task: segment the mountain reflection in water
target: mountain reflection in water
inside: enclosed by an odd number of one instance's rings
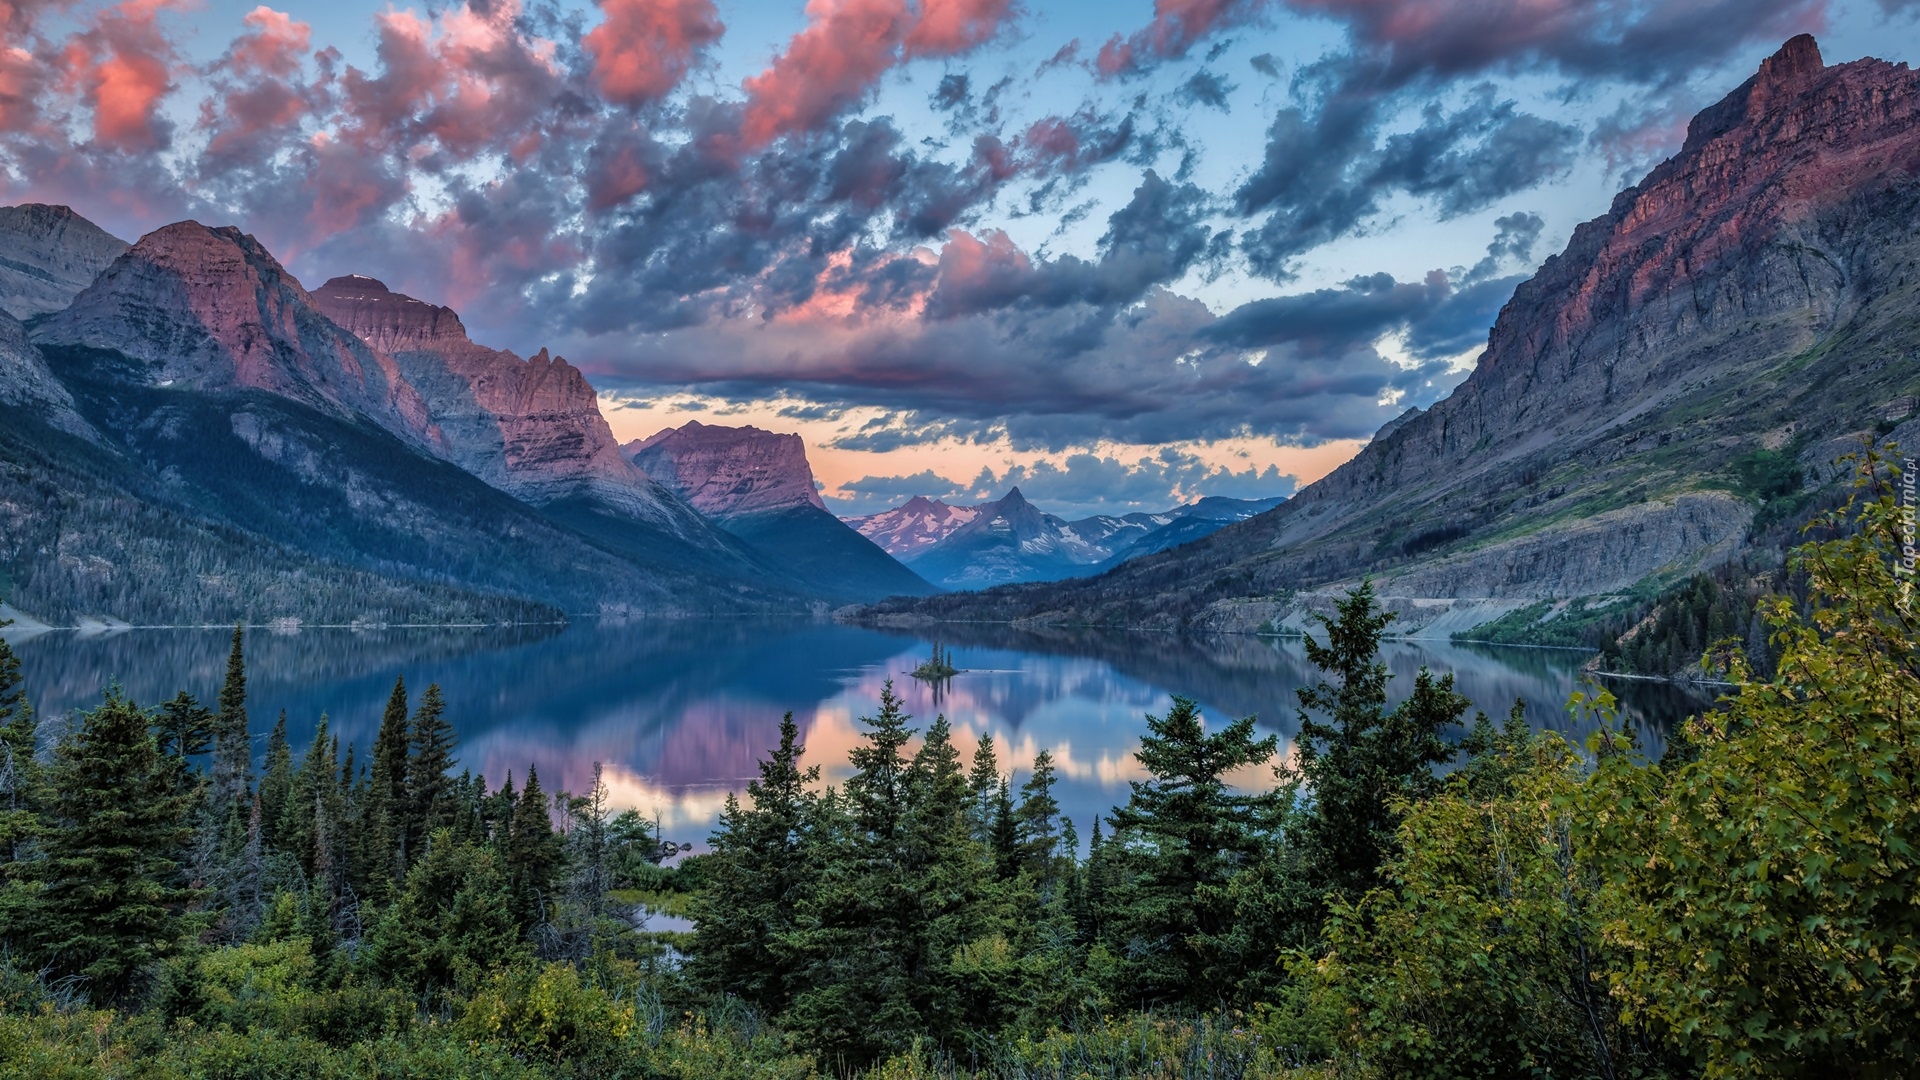
[[[1051,749],[1061,778],[1056,796],[1085,839],[1095,815],[1126,799],[1126,783],[1143,775],[1133,756],[1147,713],[1163,713],[1173,692],[1194,697],[1214,720],[1253,714],[1286,744],[1297,727],[1295,689],[1316,678],[1299,640],[1086,631],[1037,631],[987,625],[938,628],[961,674],[934,687],[905,674],[929,654],[935,637],[810,621],[676,620],[577,623],[562,627],[257,631],[248,635],[249,705],[257,755],[282,709],[296,754],[305,750],[324,711],[341,742],[357,744],[363,763],[395,676],[404,675],[414,694],[437,681],[461,739],[459,763],[497,782],[535,763],[547,789],[583,790],[600,761],[616,805],[659,816],[670,840],[704,842],[728,792],[741,792],[776,739],[781,714],[794,712],[813,762],[836,784],[848,775],[847,757],[889,676],[920,727],[941,711],[951,720],[960,752],[969,759],[981,734],[991,733],[1018,786],[1038,750]],[[99,637],[60,632],[14,638],[31,700],[45,717],[91,706],[114,679],[142,705],[158,704],[183,688],[211,704],[225,671],[227,631],[133,630]],[[1586,655],[1577,652],[1402,641],[1384,647],[1394,692],[1405,692],[1421,664],[1456,673],[1458,690],[1498,720],[1520,698],[1531,722],[1584,742],[1592,724],[1567,717],[1564,706]],[[1615,684],[1649,754],[1658,755],[1668,726],[1702,705],[1671,686]],[[1247,786],[1272,784],[1268,769],[1235,778]]]

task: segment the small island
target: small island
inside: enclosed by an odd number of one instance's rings
[[[961,673],[961,669],[956,668],[951,662],[951,653],[936,642],[931,658],[923,661],[910,673],[913,678],[929,681],[941,681]]]

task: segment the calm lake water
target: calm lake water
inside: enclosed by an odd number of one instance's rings
[[[1287,744],[1297,727],[1295,689],[1317,679],[1298,640],[1087,632],[1038,632],[986,626],[942,629],[940,637],[964,672],[939,691],[905,674],[929,653],[933,637],[807,621],[580,622],[566,627],[257,631],[249,633],[249,706],[257,753],[282,709],[297,753],[305,749],[323,712],[344,743],[370,746],[394,678],[403,674],[414,694],[437,681],[461,739],[459,762],[497,782],[536,763],[545,787],[581,791],[600,761],[615,804],[660,817],[667,837],[702,848],[726,794],[741,790],[776,740],[781,714],[794,712],[813,762],[835,783],[847,776],[846,758],[889,677],[921,725],[944,711],[966,757],[986,732],[1021,775],[1040,748],[1052,750],[1062,779],[1056,795],[1085,837],[1095,815],[1126,799],[1127,781],[1143,775],[1133,756],[1148,713],[1163,713],[1173,692],[1194,697],[1213,720],[1252,715]],[[86,636],[64,631],[11,639],[23,665],[27,693],[44,716],[92,706],[114,679],[141,704],[155,704],[184,689],[211,704],[223,677],[230,632],[167,629]],[[1568,716],[1563,705],[1578,685],[1583,652],[1408,642],[1387,645],[1393,690],[1404,693],[1421,664],[1457,674],[1459,690],[1496,719],[1522,698],[1532,723],[1584,741],[1592,725]],[[1671,686],[1615,683],[1650,755],[1661,751],[1667,726],[1700,707]],[[1272,783],[1264,768],[1237,779],[1248,786]]]

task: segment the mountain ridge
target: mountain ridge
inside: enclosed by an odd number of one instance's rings
[[[1761,451],[1792,453],[1809,469],[1837,442],[1899,420],[1920,387],[1916,215],[1920,204],[1920,73],[1873,59],[1825,67],[1812,37],[1791,39],[1756,74],[1693,120],[1683,149],[1615,197],[1605,213],[1585,223],[1504,305],[1473,372],[1441,402],[1392,420],[1361,453],[1277,508],[1172,553],[1148,556],[1072,588],[1025,586],[864,611],[870,617],[973,618],[1241,630],[1302,620],[1325,595],[1372,573],[1414,629],[1457,603],[1501,604],[1602,594],[1684,575],[1740,553],[1760,504],[1740,483],[1736,459]]]

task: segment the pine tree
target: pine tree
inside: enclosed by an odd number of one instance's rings
[[[154,724],[158,750],[161,754],[177,758],[185,764],[186,760],[207,753],[211,748],[215,725],[215,715],[184,690],[162,705]]]
[[[1056,821],[1060,807],[1052,794],[1056,773],[1051,753],[1043,749],[1036,756],[1031,777],[1021,786],[1021,800],[1015,813],[1022,864],[1041,883],[1043,896],[1050,892],[1056,876],[1056,854],[1060,843]]]
[[[1021,866],[1018,820],[1008,781],[1004,776],[996,786],[992,806],[993,815],[988,852],[997,877],[1002,880],[1012,880],[1018,873]]]
[[[403,678],[396,678],[370,758],[369,783],[365,801],[365,825],[369,847],[369,886],[376,896],[383,895],[403,879],[407,863],[406,845],[410,806],[408,775],[410,742],[407,694]]]
[[[1452,674],[1437,679],[1422,667],[1410,696],[1391,712],[1385,710],[1387,671],[1377,656],[1383,631],[1393,616],[1376,608],[1369,581],[1337,604],[1337,617],[1319,617],[1328,634],[1325,644],[1306,638],[1307,658],[1339,681],[1296,691],[1301,704],[1297,768],[1289,773],[1312,788],[1312,808],[1298,831],[1306,867],[1316,886],[1353,901],[1380,884],[1379,866],[1398,849],[1394,835],[1400,819],[1395,800],[1418,798],[1437,784],[1432,767],[1452,760],[1456,751],[1445,737],[1471,704],[1454,690]],[[1326,713],[1330,722],[1318,721],[1310,710]]]
[[[968,778],[968,785],[970,797],[969,815],[975,837],[983,844],[991,845],[995,800],[1001,780],[993,736],[983,733],[974,753]]]
[[[408,850],[417,854],[420,843],[434,830],[452,827],[455,818],[454,781],[448,774],[454,763],[453,752],[457,738],[445,715],[445,704],[438,684],[430,684],[414,713],[410,735],[412,758],[406,765],[409,803],[408,825],[406,830]]]
[[[1271,793],[1244,795],[1231,792],[1224,777],[1235,770],[1271,760],[1278,737],[1255,738],[1252,717],[1236,720],[1209,736],[1194,700],[1176,696],[1164,717],[1147,716],[1148,730],[1135,755],[1152,779],[1130,782],[1130,800],[1110,816],[1115,831],[1104,855],[1120,859],[1125,870],[1109,895],[1114,904],[1110,933],[1112,951],[1122,958],[1120,990],[1138,1002],[1179,1001],[1211,1007],[1238,982],[1241,973],[1225,963],[1219,940],[1233,931],[1232,878],[1260,859],[1274,839],[1281,800]]]
[[[97,1001],[115,1000],[124,995],[143,966],[176,950],[187,932],[178,913],[191,894],[173,884],[190,831],[186,819],[192,796],[179,790],[153,742],[146,713],[115,688],[56,751],[47,788],[44,858],[25,864],[29,883],[9,894],[10,923],[20,929],[36,959],[57,974],[82,976]]]
[[[39,725],[31,705],[23,693],[20,664],[4,639],[0,639],[0,863],[16,863],[25,853],[26,845],[40,832],[41,822],[37,812],[43,771],[37,758]]]
[[[806,831],[815,800],[808,787],[819,780],[819,768],[800,765],[804,752],[791,711],[781,720],[780,742],[770,758],[759,763],[759,777],[747,785],[748,808],[729,796],[713,838],[708,864],[710,884],[697,895],[694,913],[695,935],[687,970],[696,983],[716,992],[734,995],[772,1016],[786,1009],[797,989],[794,950],[789,940],[795,932],[797,912],[816,875],[807,858]]]
[[[218,712],[213,721],[211,747],[213,753],[212,780],[209,790],[210,803],[217,820],[225,818],[229,807],[244,800],[251,788],[251,758],[242,626],[235,624],[226,675],[218,700]]]
[[[887,679],[883,686],[878,714],[859,719],[868,729],[863,744],[849,751],[849,761],[856,771],[846,784],[846,793],[854,809],[857,825],[880,844],[889,849],[897,843],[899,826],[905,811],[905,787],[908,763],[904,748],[917,732],[906,724],[911,719],[894,693],[892,679]]]
[[[290,746],[287,737],[287,716],[283,709],[269,738],[264,770],[258,788],[258,798],[260,817],[260,841],[267,848],[277,850],[281,847],[280,828],[294,793],[295,774]]]
[[[554,832],[546,797],[540,785],[536,768],[530,765],[526,782],[514,811],[507,853],[506,866],[512,895],[511,902],[514,916],[520,926],[530,928],[546,920],[554,880],[560,867],[562,853],[558,836]]]

